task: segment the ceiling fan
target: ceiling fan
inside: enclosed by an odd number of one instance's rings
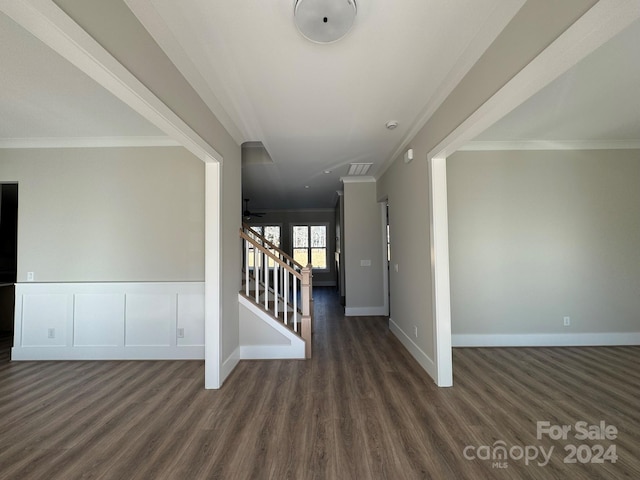
[[[244,200],[245,205],[244,209],[243,214],[244,219],[248,220],[252,217],[261,217],[265,214],[262,213],[258,213],[252,212],[248,209],[248,202],[251,200],[246,198]]]

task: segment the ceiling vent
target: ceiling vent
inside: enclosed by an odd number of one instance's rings
[[[366,176],[369,170],[373,163],[351,163],[348,172],[348,176]]]

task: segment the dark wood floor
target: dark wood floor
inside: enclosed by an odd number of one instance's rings
[[[316,291],[316,318],[313,359],[309,361],[242,361],[220,391],[204,391],[202,361],[128,362],[9,362],[8,340],[4,340],[0,354],[0,479],[279,479],[529,479],[640,479],[640,347],[591,348],[458,349],[454,351],[455,387],[439,390],[388,330],[384,317],[343,318],[337,298],[331,290]],[[567,444],[583,445],[580,459],[590,459],[598,443],[607,449],[615,444],[617,462],[564,464]],[[578,421],[615,426],[620,432],[615,440],[576,440],[574,428]],[[482,456],[483,447],[502,441],[513,454],[500,469],[489,460],[466,459],[464,454]],[[551,425],[573,425],[567,440],[536,439],[536,421],[549,421]],[[553,452],[546,467],[519,458],[519,447]]]

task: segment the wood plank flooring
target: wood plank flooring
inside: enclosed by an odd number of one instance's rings
[[[379,317],[345,318],[334,291],[316,288],[314,358],[308,361],[242,361],[219,392],[203,390],[204,366],[200,361],[9,362],[9,339],[3,339],[0,351],[0,479],[57,479],[197,480],[202,479],[601,479],[640,479],[640,347],[477,349],[454,349],[454,388],[438,389],[388,330],[386,319]],[[580,459],[592,458],[591,445],[616,446],[617,462],[564,464],[566,444],[583,445]],[[575,423],[581,421],[615,426],[619,432],[615,440],[575,440]],[[489,460],[464,458],[465,447],[469,456],[482,456],[482,447],[502,441],[513,454],[500,469]],[[567,440],[536,439],[536,421],[573,426]],[[547,466],[539,466],[542,456],[526,465],[517,447],[554,449]]]

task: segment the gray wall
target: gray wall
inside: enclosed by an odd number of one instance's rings
[[[435,364],[435,350],[431,268],[429,245],[430,226],[429,213],[430,209],[427,155],[439,145],[447,136],[552,42],[591,6],[596,0],[569,0],[565,2],[541,0],[526,2],[517,14],[428,120],[424,126],[407,144],[414,150],[414,161],[409,164],[403,162],[403,152],[395,158],[387,169],[379,173],[377,195],[379,200],[388,199],[389,209],[392,265],[398,262],[399,272],[391,268],[390,278],[391,300],[391,317],[405,335],[415,343],[428,359],[418,352],[411,352],[424,365]],[[419,328],[417,338],[412,330],[415,325]],[[429,367],[431,375],[435,376],[435,368]]]
[[[34,272],[36,282],[143,281],[204,281],[204,164],[182,147],[140,148],[11,149],[0,150],[0,181],[19,183],[18,242],[18,282],[26,282],[28,272]]]
[[[344,180],[344,255],[346,307],[346,314],[351,309],[381,309],[384,305],[383,278],[383,269],[382,224],[381,208],[376,198],[376,185],[374,181],[366,182],[351,182]],[[369,267],[360,265],[363,260],[372,262]]]
[[[221,263],[223,283],[221,287],[221,356],[224,362],[239,348],[239,333],[237,292],[240,288],[240,243],[237,236],[241,221],[241,149],[226,129],[133,14],[123,0],[55,0],[56,4],[95,39],[224,158],[221,174]]]
[[[636,150],[582,151],[458,152],[447,160],[450,244],[452,334],[592,333],[601,332],[640,332],[640,256],[640,151]],[[571,327],[563,327],[563,316],[571,316]]]
[[[417,159],[407,165],[402,161],[396,161],[378,182],[378,197],[388,199],[391,255],[389,274],[390,296],[390,317],[399,327],[432,360],[434,355],[432,281],[431,274],[430,249],[429,194],[428,163]],[[414,326],[418,328],[418,335],[416,339]]]
[[[308,224],[327,224],[328,256],[327,260],[329,269],[327,272],[317,271],[313,271],[313,284],[317,286],[336,286],[335,258],[336,239],[335,220],[335,212],[331,209],[319,209],[317,210],[296,210],[270,211],[264,212],[264,216],[260,217],[254,217],[248,221],[244,220],[248,225],[280,225],[281,229],[281,247],[287,254],[292,255],[292,246],[291,229],[293,225],[299,224],[303,225]]]

